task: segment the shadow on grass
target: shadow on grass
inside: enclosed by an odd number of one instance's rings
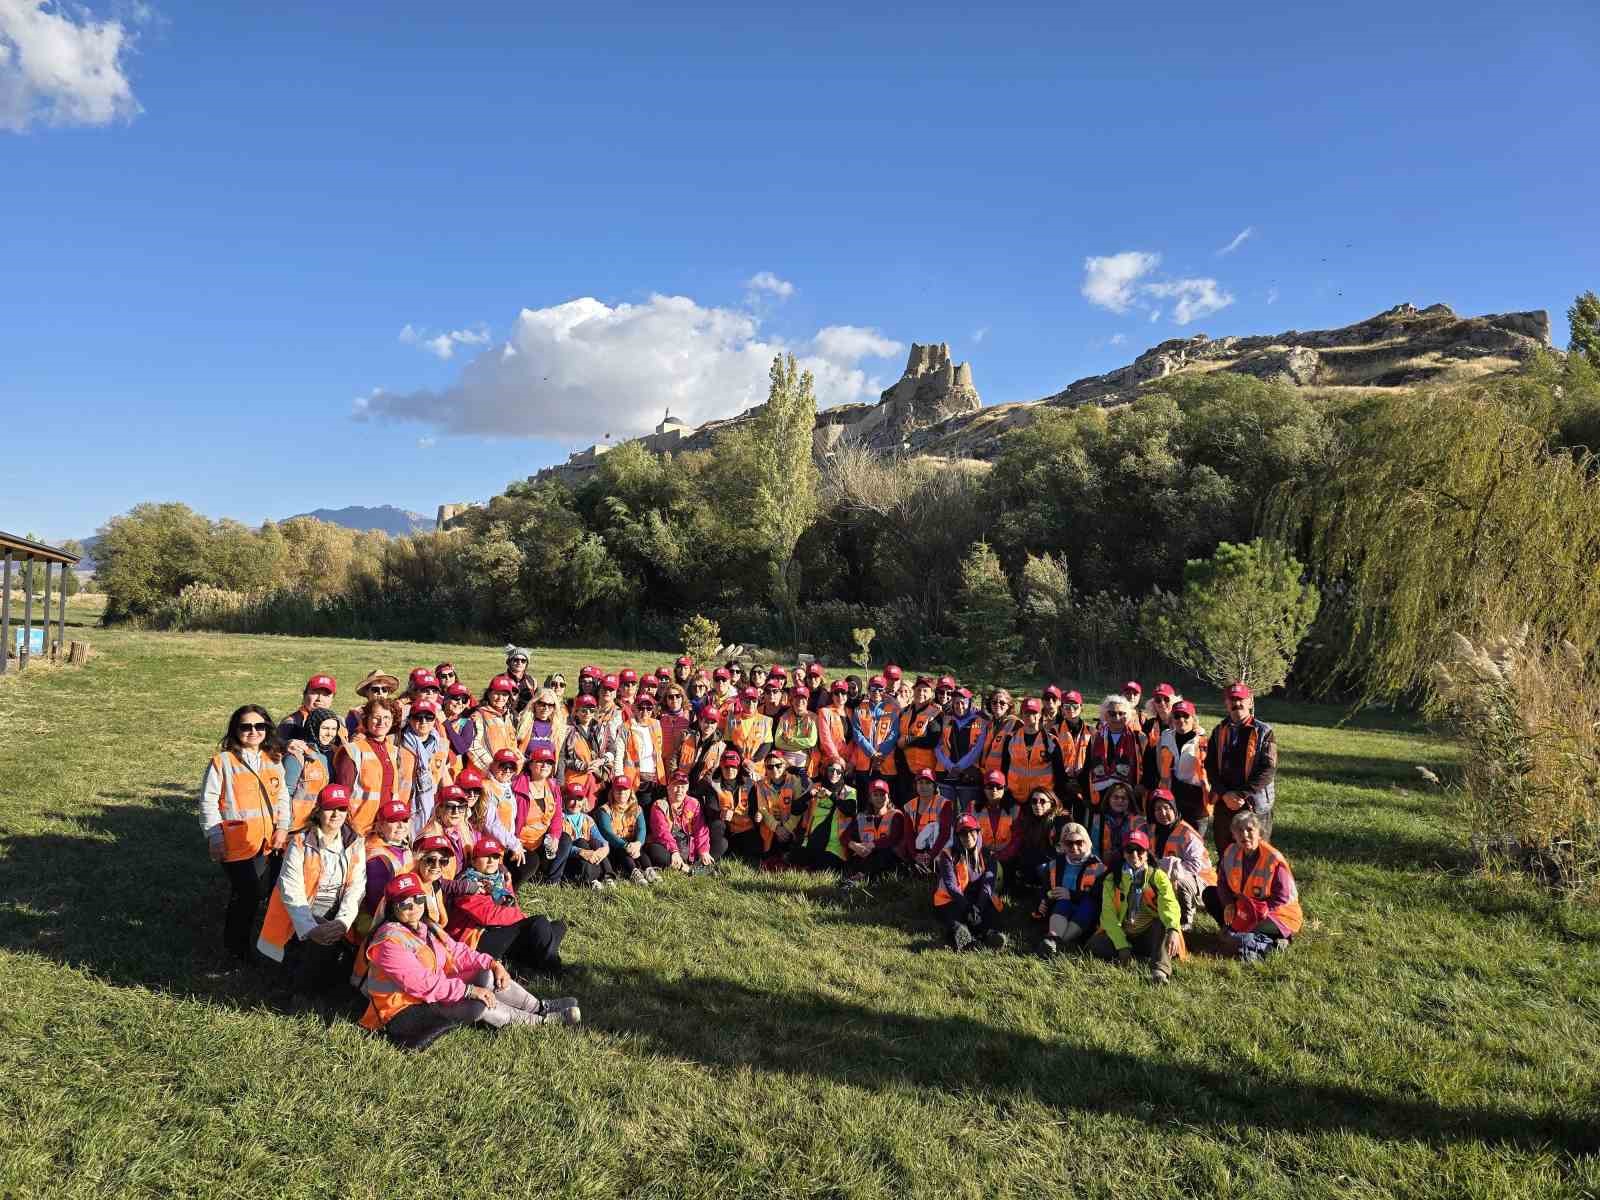
[[[1470,869],[1471,861],[1464,847],[1439,839],[1399,832],[1392,826],[1371,826],[1354,820],[1334,826],[1296,827],[1286,830],[1273,841],[1289,858],[1292,865],[1301,858],[1418,873],[1434,876],[1440,871],[1458,872]]]
[[[881,1011],[818,994],[774,993],[714,976],[688,976],[668,981],[639,970],[599,969],[593,979],[596,1002],[584,1001],[589,1021],[641,1034],[652,1053],[676,1061],[688,1058],[715,1069],[771,1071],[873,1089],[899,1088],[938,1089],[954,1098],[974,1090],[1027,1096],[1064,1111],[1144,1114],[1151,1124],[1265,1129],[1295,1134],[1351,1133],[1383,1140],[1415,1139],[1442,1145],[1466,1139],[1527,1149],[1557,1147],[1574,1154],[1592,1151],[1593,1127],[1577,1119],[1491,1106],[1457,1107],[1306,1081],[1286,1074],[1235,1073],[1106,1050],[1065,1035],[1053,1041],[971,1020]]]
[[[171,781],[144,792],[105,793],[99,813],[71,818],[85,833],[11,836],[0,839],[0,948],[37,953],[118,984],[136,985],[235,1002],[257,1000],[261,981],[246,975],[209,979],[206,973],[226,966],[220,946],[222,913],[228,890],[220,869],[205,859],[192,787]]]

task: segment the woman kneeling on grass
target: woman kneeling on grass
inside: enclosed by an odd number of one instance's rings
[[[980,940],[997,950],[1007,945],[1006,935],[996,927],[1002,903],[995,893],[995,867],[984,847],[978,819],[969,814],[958,819],[952,844],[944,849],[935,861],[934,872],[937,883],[933,896],[935,912],[946,928],[954,948],[959,951],[970,949]]]
[[[1165,872],[1150,862],[1150,836],[1141,828],[1128,834],[1122,853],[1122,865],[1103,881],[1099,932],[1090,941],[1088,950],[1098,958],[1126,963],[1136,954],[1151,964],[1153,984],[1165,985],[1169,979],[1174,959],[1183,954],[1180,907],[1171,882]]]
[[[700,803],[689,795],[689,774],[681,769],[673,772],[669,779],[665,801],[652,805],[648,812],[648,838],[645,848],[652,875],[659,868],[668,868],[685,873],[703,873],[715,868],[715,860],[711,852],[709,829],[702,817]]]
[[[199,810],[211,860],[219,864],[229,883],[230,895],[224,918],[223,947],[243,965],[252,962],[251,938],[262,898],[275,879],[276,854],[287,841],[287,832],[275,829],[275,813],[287,809],[289,804],[273,721],[265,708],[246,704],[232,714],[218,754],[211,759],[202,781]]]
[[[326,993],[349,972],[346,935],[354,926],[365,887],[363,840],[346,824],[351,799],[345,786],[329,783],[321,789],[311,821],[290,836],[282,866],[257,943],[259,953],[284,965],[285,978],[293,1003],[298,1007]]]
[[[1255,962],[1287,946],[1300,930],[1304,921],[1296,884],[1287,859],[1262,836],[1261,822],[1253,811],[1247,810],[1234,814],[1230,825],[1235,839],[1225,852],[1215,887],[1207,887],[1202,898],[1206,908],[1222,927],[1245,961]]]
[[[494,836],[480,836],[472,851],[472,864],[458,882],[466,887],[449,898],[447,932],[459,941],[500,959],[536,972],[560,965],[559,948],[566,931],[565,922],[552,922],[545,917],[525,915],[519,906],[510,872],[504,866],[505,849]]]
[[[1045,892],[1038,911],[1048,918],[1047,931],[1040,945],[1040,954],[1048,958],[1062,950],[1085,947],[1098,926],[1101,907],[1100,888],[1106,872],[1105,866],[1092,851],[1088,830],[1079,823],[1066,821],[1059,824],[1055,856],[1047,869]]]
[[[405,1049],[423,1049],[448,1030],[465,1024],[481,1023],[497,1029],[510,1024],[578,1023],[582,1016],[575,998],[540,1001],[515,982],[499,960],[454,940],[439,925],[425,920],[424,886],[415,874],[406,872],[392,878],[385,889],[386,920],[368,942],[365,953],[369,966],[364,988],[370,1002],[360,1024],[371,1030],[383,1032]]]

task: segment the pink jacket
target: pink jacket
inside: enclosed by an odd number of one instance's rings
[[[685,798],[682,824],[689,843],[686,847],[672,833],[668,800],[663,797],[649,807],[647,842],[663,844],[669,851],[675,850],[687,861],[697,861],[701,855],[709,853],[710,842],[709,831],[702,816],[699,802],[693,796]]]
[[[406,994],[424,1003],[455,1002],[466,997],[465,979],[491,968],[494,959],[453,939],[435,925],[424,923],[423,933],[441,967],[429,969],[397,939],[386,940],[375,948],[371,960],[398,982]],[[454,961],[454,971],[446,971],[442,965],[448,958]]]

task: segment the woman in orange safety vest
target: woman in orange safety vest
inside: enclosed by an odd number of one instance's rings
[[[380,805],[396,796],[397,765],[393,733],[400,718],[398,702],[384,695],[368,700],[361,712],[360,731],[347,740],[334,757],[334,780],[349,788],[351,793],[350,824],[363,838],[370,830]]]
[[[211,859],[219,864],[229,883],[230,895],[223,921],[223,947],[243,965],[252,961],[251,937],[262,900],[275,875],[276,853],[287,841],[287,833],[275,829],[275,812],[289,804],[274,723],[265,708],[247,703],[233,712],[217,754],[209,761],[200,789],[199,812]]]
[[[995,949],[1004,948],[1007,936],[997,928],[998,915],[1003,906],[995,891],[995,867],[985,849],[978,818],[970,814],[958,818],[952,843],[943,850],[935,861],[934,871],[936,882],[933,899],[935,913],[944,925],[954,948],[959,951],[970,949],[980,941]]]
[[[1234,841],[1225,850],[1215,888],[1207,888],[1203,896],[1205,907],[1234,941],[1241,956],[1252,962],[1288,945],[1303,927],[1303,914],[1293,873],[1286,858],[1262,836],[1262,822],[1257,814],[1247,809],[1234,814],[1230,821]]]

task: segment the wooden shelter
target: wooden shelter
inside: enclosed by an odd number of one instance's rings
[[[26,669],[31,652],[34,611],[35,563],[43,565],[43,599],[42,610],[43,650],[47,657],[59,656],[64,647],[66,586],[65,575],[80,558],[59,548],[0,531],[0,553],[3,557],[3,579],[0,583],[0,675],[8,670],[10,652],[17,641],[12,632],[13,605],[12,590],[14,566],[23,585],[21,637],[17,652],[17,669]],[[52,568],[59,564],[55,639],[50,638],[50,618]]]

